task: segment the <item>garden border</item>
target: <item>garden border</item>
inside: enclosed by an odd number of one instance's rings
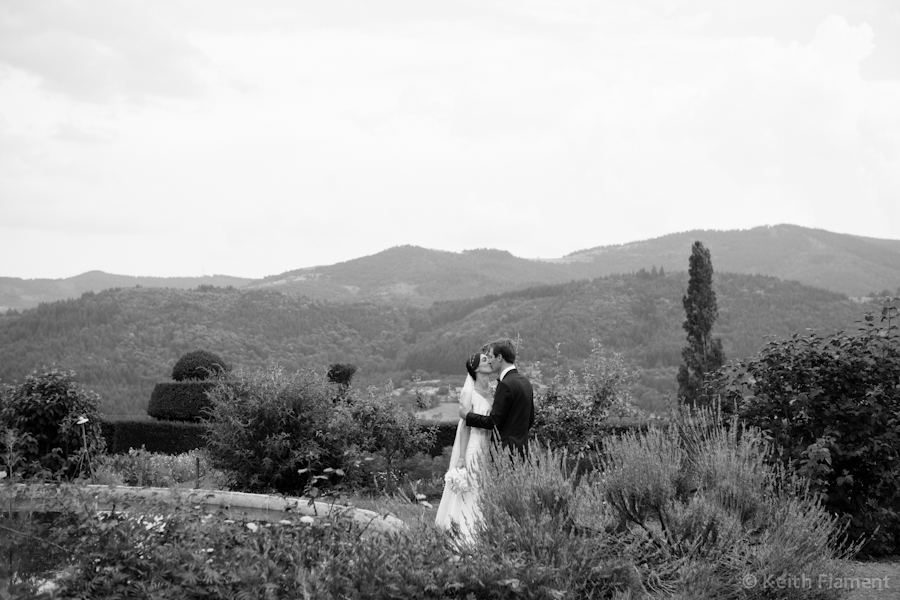
[[[133,498],[160,499],[165,502],[174,503],[179,495],[196,504],[223,508],[230,518],[265,521],[280,521],[288,514],[316,517],[327,517],[345,513],[358,523],[378,532],[391,532],[406,528],[406,524],[398,518],[369,510],[317,501],[302,497],[294,497],[189,488],[134,487],[85,484],[84,489],[96,493],[96,511],[106,510],[107,503]],[[26,511],[53,512],[49,502],[59,494],[60,486],[36,486],[16,483],[10,484],[14,491],[13,505],[8,508],[15,512]],[[24,492],[29,489],[38,492],[25,496]]]

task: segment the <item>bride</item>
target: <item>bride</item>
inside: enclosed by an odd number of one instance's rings
[[[480,516],[476,501],[479,462],[487,456],[492,432],[486,429],[468,427],[461,418],[458,425],[442,497],[437,513],[435,524],[439,529],[448,530],[456,526],[464,539],[471,540],[475,525]],[[492,368],[485,354],[476,353],[466,362],[467,378],[460,394],[460,404],[466,411],[486,415],[490,414],[494,397],[489,384]]]

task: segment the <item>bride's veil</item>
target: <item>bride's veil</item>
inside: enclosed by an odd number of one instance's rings
[[[458,425],[448,470],[456,468],[461,453],[464,452],[468,442],[468,435],[469,431],[465,424],[465,419],[460,419]],[[459,395],[459,404],[469,413],[472,409],[472,396],[474,389],[475,382],[471,376],[467,374],[466,380]]]
[[[468,442],[470,430],[466,425],[464,419],[459,419],[455,439],[452,450],[448,471],[457,468],[461,453],[465,452]],[[445,498],[451,493],[449,486],[445,486],[444,492],[438,510],[435,522],[438,527],[445,528],[450,526],[449,518],[450,502],[445,502]],[[472,376],[468,375],[459,396],[459,403],[469,413],[472,409],[472,397],[475,383]]]

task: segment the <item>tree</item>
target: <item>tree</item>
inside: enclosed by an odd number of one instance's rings
[[[713,325],[718,315],[716,296],[712,286],[713,269],[709,250],[699,241],[694,241],[689,262],[689,281],[687,293],[682,299],[687,317],[682,327],[686,330],[688,345],[682,349],[683,364],[679,368],[677,379],[679,387],[678,394],[684,401],[694,403],[704,403],[707,397],[702,394],[703,384],[706,374],[715,371],[724,364],[724,355],[720,338],[712,338],[711,333]]]

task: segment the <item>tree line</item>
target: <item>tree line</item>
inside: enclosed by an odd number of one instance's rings
[[[100,394],[106,414],[143,414],[154,384],[168,377],[176,358],[193,349],[209,349],[237,368],[259,368],[274,360],[291,369],[301,365],[355,364],[359,369],[356,379],[360,384],[407,380],[416,370],[435,376],[463,373],[462,361],[486,341],[501,336],[520,337],[522,361],[563,369],[577,364],[590,354],[593,338],[607,348],[622,353],[629,365],[643,368],[643,378],[635,383],[660,396],[671,395],[684,341],[682,298],[688,285],[688,273],[655,273],[651,271],[550,285],[417,308],[368,302],[332,303],[269,290],[238,290],[206,287],[201,290],[131,288],[84,294],[80,299],[48,303],[20,313],[0,316],[0,381],[20,380],[34,369],[55,363],[75,370],[80,381]],[[769,277],[718,273],[715,283],[720,309],[716,327],[726,357],[743,358],[759,352],[769,335],[786,336],[810,327],[825,332],[854,328],[865,308],[842,295]]]

